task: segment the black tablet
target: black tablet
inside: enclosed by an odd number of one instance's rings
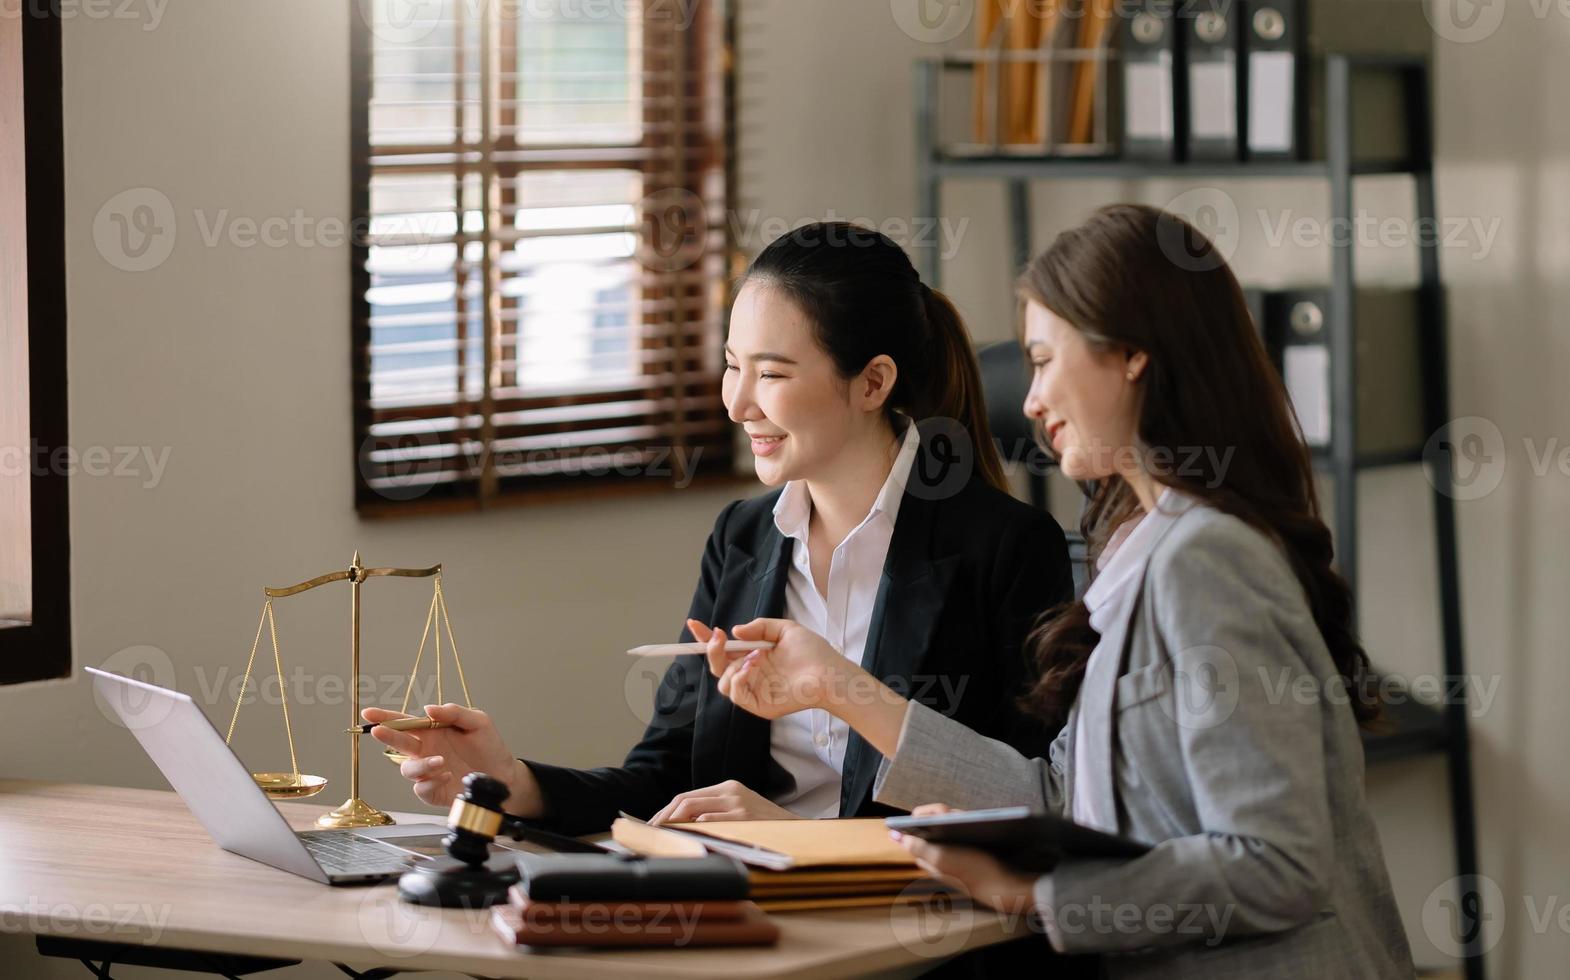
[[[887,827],[936,843],[974,847],[988,852],[1014,867],[1032,871],[1049,871],[1064,858],[1134,858],[1148,851],[1148,845],[1077,824],[1067,819],[1021,806],[956,812],[927,816],[902,816],[885,818]]]

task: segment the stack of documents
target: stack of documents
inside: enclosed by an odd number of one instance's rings
[[[740,860],[749,866],[750,897],[767,912],[885,905],[925,899],[946,889],[917,866],[906,851],[890,839],[883,819],[725,821],[655,826],[625,815],[611,827],[614,841],[632,851],[649,856],[674,857],[720,853]]]

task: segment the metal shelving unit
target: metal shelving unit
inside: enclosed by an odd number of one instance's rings
[[[918,216],[940,217],[943,181],[953,178],[991,178],[1006,182],[1013,258],[1021,269],[1031,256],[1030,180],[1095,178],[1245,179],[1265,177],[1315,178],[1329,181],[1331,221],[1351,222],[1355,179],[1367,175],[1403,175],[1412,179],[1417,220],[1436,221],[1429,67],[1423,59],[1333,55],[1326,58],[1325,97],[1326,158],[1322,160],[1238,162],[1159,162],[1050,158],[947,156],[939,142],[937,114],[940,60],[917,62]],[[1337,566],[1357,595],[1357,474],[1377,467],[1423,465],[1423,449],[1373,455],[1357,453],[1354,242],[1343,236],[1332,242],[1328,344],[1331,368],[1331,441],[1327,450],[1315,452],[1315,467],[1332,477]],[[1408,702],[1389,711],[1390,731],[1364,736],[1370,763],[1441,752],[1447,761],[1454,852],[1460,896],[1483,922],[1477,876],[1476,831],[1466,702],[1452,698],[1439,708]],[[1435,236],[1420,236],[1417,296],[1425,431],[1436,432],[1449,421],[1445,306]],[[1394,72],[1402,80],[1408,159],[1389,161],[1354,158],[1352,79],[1354,71]],[[1451,459],[1434,461],[1431,482],[1444,671],[1451,678],[1465,675]],[[1480,930],[1472,930],[1463,962],[1468,980],[1484,978]],[[927,281],[937,287],[941,276],[936,248],[923,249],[917,259]],[[1044,487],[1032,486],[1032,499],[1044,500]]]

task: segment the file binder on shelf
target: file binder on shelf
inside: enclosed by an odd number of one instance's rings
[[[1241,109],[1242,88],[1240,74],[1241,31],[1238,23],[1243,6],[1240,0],[1201,0],[1184,5],[1179,17],[1185,54],[1188,102],[1188,160],[1227,161],[1240,159],[1242,142],[1239,123],[1245,118]]]
[[[1421,370],[1418,293],[1410,288],[1368,286],[1357,290],[1358,327],[1354,347],[1355,379],[1356,454],[1364,460],[1418,455],[1426,439],[1423,412],[1425,393]],[[1312,449],[1325,452],[1332,444],[1333,399],[1331,353],[1330,290],[1323,287],[1299,287],[1255,292],[1251,298],[1268,350],[1280,371],[1303,432],[1304,442]]]
[[[1299,160],[1305,151],[1304,125],[1306,120],[1304,89],[1307,73],[1303,70],[1306,38],[1302,0],[1253,0],[1244,11],[1242,68],[1245,88],[1244,111],[1247,158],[1262,160]]]
[[[1146,0],[1135,8],[1124,26],[1122,41],[1123,157],[1136,160],[1171,161],[1184,159],[1183,143],[1187,128],[1186,72],[1182,71],[1182,33],[1177,28],[1174,0]]]

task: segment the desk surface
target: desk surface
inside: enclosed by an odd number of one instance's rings
[[[498,977],[678,976],[683,977],[835,977],[930,966],[958,953],[1025,933],[1023,924],[963,903],[940,910],[912,907],[775,914],[783,934],[777,947],[643,950],[529,950],[510,947],[490,930],[487,911],[425,909],[398,901],[393,886],[329,887],[220,850],[173,792],[33,781],[0,780],[0,928],[115,942],[414,969],[446,969]],[[309,829],[323,804],[287,803],[278,808],[296,829]],[[438,814],[398,814],[399,822],[442,821]]]

